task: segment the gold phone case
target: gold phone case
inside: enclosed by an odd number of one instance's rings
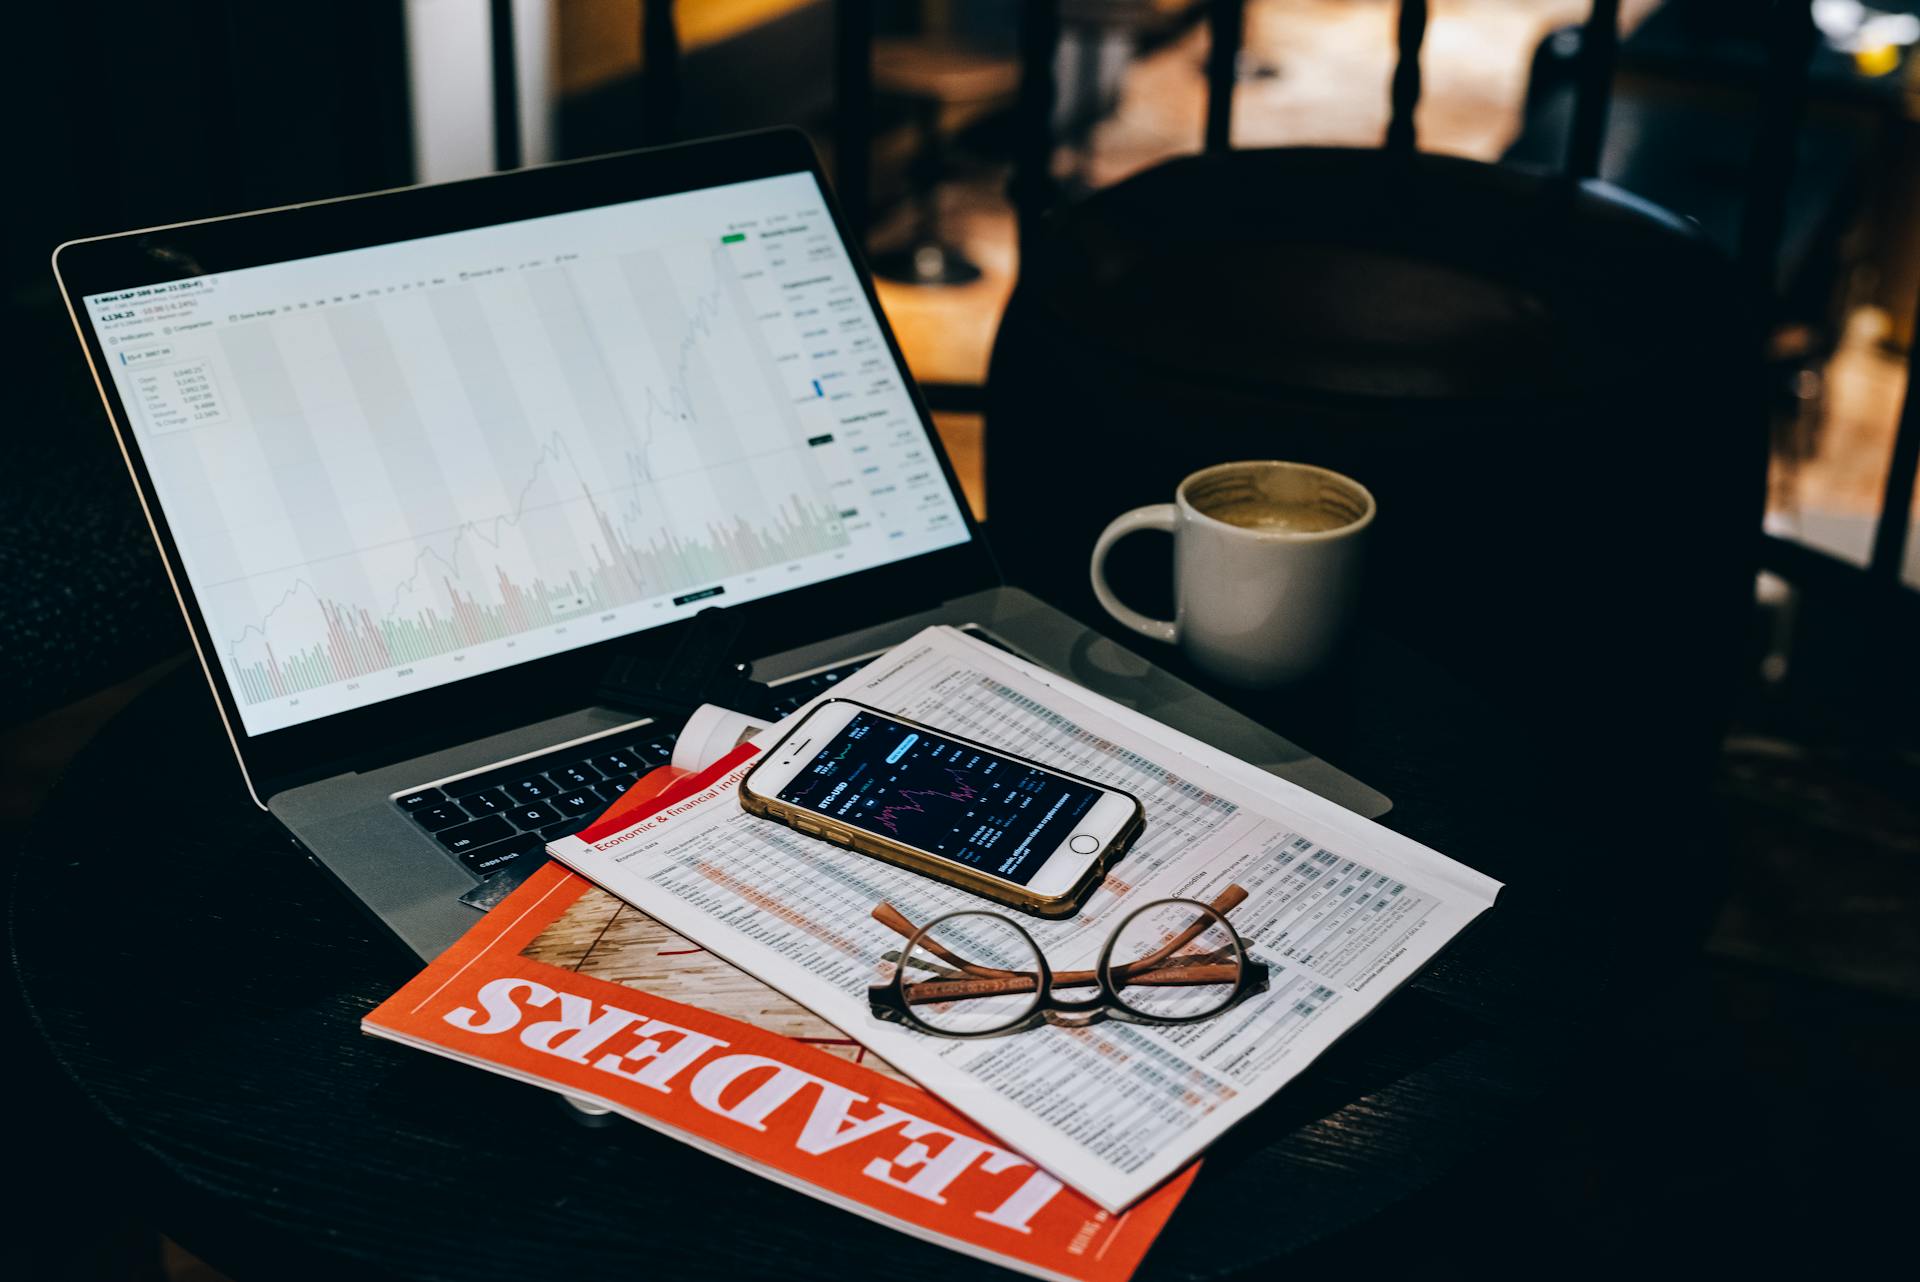
[[[780,800],[755,795],[750,788],[755,773],[774,758],[790,736],[807,723],[803,720],[768,751],[742,781],[739,792],[743,808],[750,814],[784,824],[807,836],[817,837],[1038,917],[1060,919],[1077,912],[1116,858],[1125,852],[1144,830],[1144,810],[1137,796],[988,746],[854,700],[830,698],[819,706],[841,702],[923,732],[1028,764],[1062,778],[1126,798],[1133,803],[1133,815],[1107,847],[1096,856],[1078,882],[1063,894],[1048,899],[907,845],[872,834]]]

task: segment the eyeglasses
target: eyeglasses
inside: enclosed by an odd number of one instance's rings
[[[1210,1019],[1269,986],[1268,966],[1252,958],[1226,914],[1248,897],[1238,884],[1227,887],[1212,903],[1176,898],[1147,903],[1124,918],[1106,941],[1094,970],[1052,971],[1034,940],[1021,925],[998,913],[970,909],[949,913],[919,927],[888,903],[877,905],[871,916],[906,939],[905,948],[884,956],[896,966],[891,978],[868,988],[870,1009],[876,1017],[943,1037],[980,1038],[1021,1032],[1048,1023],[1077,1028],[1107,1018],[1140,1024],[1179,1025]],[[1077,1000],[1056,997],[1056,989],[1096,988],[1097,994]]]

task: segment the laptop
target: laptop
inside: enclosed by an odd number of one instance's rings
[[[957,625],[1371,817],[1387,799],[1032,596],[1002,583],[805,136],[785,129],[77,241],[55,251],[58,278],[252,798],[394,938],[425,960],[465,933],[492,897],[672,751],[675,721],[596,705],[592,693],[613,658],[664,665],[703,609],[736,611],[751,673],[790,709],[930,623]]]

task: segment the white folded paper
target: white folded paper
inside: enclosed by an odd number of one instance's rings
[[[808,1006],[1067,1183],[1116,1212],[1154,1188],[1305,1068],[1493,902],[1500,884],[1434,851],[1135,712],[949,628],[931,628],[868,665],[832,692],[1133,792],[1146,805],[1147,830],[1076,917],[1060,922],[1022,919],[1056,969],[1090,968],[1108,935],[1134,905],[1172,896],[1207,900],[1235,881],[1251,892],[1230,918],[1273,977],[1269,991],[1205,1023],[1170,1028],[1110,1022],[971,1041],[938,1038],[873,1018],[865,991],[900,940],[868,915],[884,899],[920,923],[961,907],[997,907],[963,892],[744,814],[736,790],[750,760],[725,773],[696,799],[591,843],[569,837],[550,853],[669,926]],[[730,733],[717,718],[701,729],[700,760]],[[754,741],[768,747],[782,730],[777,725]]]

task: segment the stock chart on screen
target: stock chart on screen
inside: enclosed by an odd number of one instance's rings
[[[246,729],[254,735],[901,558],[965,540],[965,524],[812,177],[792,175],[91,296],[85,302]]]

